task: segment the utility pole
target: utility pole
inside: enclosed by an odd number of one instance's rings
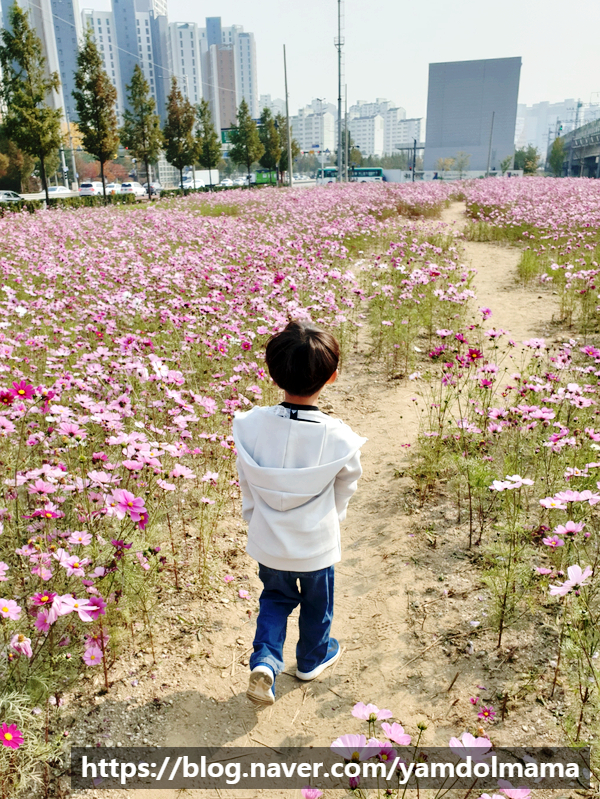
[[[415,137],[413,140],[414,143],[413,148],[413,153],[412,174],[412,182],[416,181],[415,180],[416,158],[417,139]]]
[[[334,42],[338,52],[338,132],[337,161],[338,165],[337,174],[338,183],[342,181],[342,49],[344,42],[341,34],[342,24],[342,0],[338,0],[338,35]]]
[[[495,111],[493,111],[492,114],[489,143],[487,163],[486,173],[486,177],[489,176],[491,160],[492,145],[493,137],[494,121],[495,115]]]
[[[348,121],[347,98],[347,83],[345,86],[345,182],[348,182],[348,178],[349,158],[349,138]],[[600,165],[600,158],[599,163]]]
[[[284,66],[285,89],[286,107],[286,119],[287,141],[288,169],[288,178],[289,186],[293,187],[292,151],[291,134],[289,111],[289,99],[287,73],[286,46],[283,44]]]

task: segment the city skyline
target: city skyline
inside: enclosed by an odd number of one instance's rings
[[[600,58],[594,51],[564,36],[556,20],[562,8],[555,2],[524,4],[515,0],[491,1],[484,6],[474,0],[463,0],[458,8],[436,0],[411,6],[410,11],[388,0],[372,0],[366,15],[364,5],[355,0],[345,0],[345,68],[349,105],[359,100],[370,100],[376,96],[394,98],[405,108],[409,117],[425,117],[429,62],[463,61],[521,56],[523,61],[518,104],[532,105],[540,101],[559,102],[569,97],[579,98],[585,103],[600,102]],[[200,21],[214,12],[255,32],[257,47],[257,69],[260,93],[284,98],[282,48],[286,43],[291,109],[305,107],[316,97],[325,97],[330,103],[337,101],[337,59],[333,41],[337,33],[337,2],[324,3],[308,0],[297,6],[287,4],[284,17],[280,12],[280,4],[270,0],[255,4],[234,0],[191,6],[183,0],[168,0],[170,21]],[[600,7],[589,0],[584,0],[580,8],[590,26],[600,22]]]

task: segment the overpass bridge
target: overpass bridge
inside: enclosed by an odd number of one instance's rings
[[[562,137],[564,145],[563,175],[585,177],[600,178],[600,119],[588,123],[568,133]]]

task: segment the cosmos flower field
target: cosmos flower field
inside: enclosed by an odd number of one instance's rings
[[[108,687],[111,668],[135,635],[145,637],[151,647],[157,583],[192,586],[201,596],[210,590],[210,576],[226,574],[214,542],[220,519],[234,507],[237,489],[231,422],[234,411],[277,398],[263,366],[265,341],[291,318],[311,318],[338,335],[345,355],[363,328],[390,376],[412,377],[432,399],[416,452],[415,486],[424,499],[443,467],[470,504],[472,542],[488,543],[486,569],[499,635],[518,619],[522,604],[542,596],[557,609],[560,640],[554,684],[568,671],[582,698],[578,735],[598,694],[598,504],[600,496],[599,350],[591,339],[596,321],[600,194],[594,181],[490,180],[468,184],[352,185],[301,191],[264,190],[166,200],[150,206],[10,214],[0,220],[0,464],[3,470],[0,503],[0,666],[4,695],[0,702],[0,769],[4,786],[17,786],[28,768],[58,753],[63,743],[47,733],[62,694],[83,676],[100,674]],[[471,238],[509,239],[523,248],[529,279],[559,284],[573,324],[585,326],[554,350],[543,340],[511,343],[509,332],[496,330],[483,309],[476,325],[469,316],[486,298],[474,298],[469,270],[461,264],[460,233],[431,219],[451,198],[466,198]],[[522,348],[518,369],[506,358]]]

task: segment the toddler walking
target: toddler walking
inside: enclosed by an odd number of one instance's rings
[[[361,475],[360,448],[367,440],[354,433],[348,425],[319,411],[316,402],[324,386],[336,381],[340,347],[334,336],[310,323],[294,320],[269,340],[266,349],[266,361],[271,378],[285,393],[285,401],[272,407],[255,407],[247,412],[236,412],[233,425],[244,519],[249,523],[247,553],[259,563],[259,576],[263,584],[247,695],[256,705],[271,705],[274,701],[275,678],[284,669],[283,654],[288,615],[300,604],[299,637],[296,649],[297,677],[302,680],[313,680],[340,657],[340,644],[329,636],[333,617],[334,564],[341,560],[340,522],[344,520],[348,504]]]

